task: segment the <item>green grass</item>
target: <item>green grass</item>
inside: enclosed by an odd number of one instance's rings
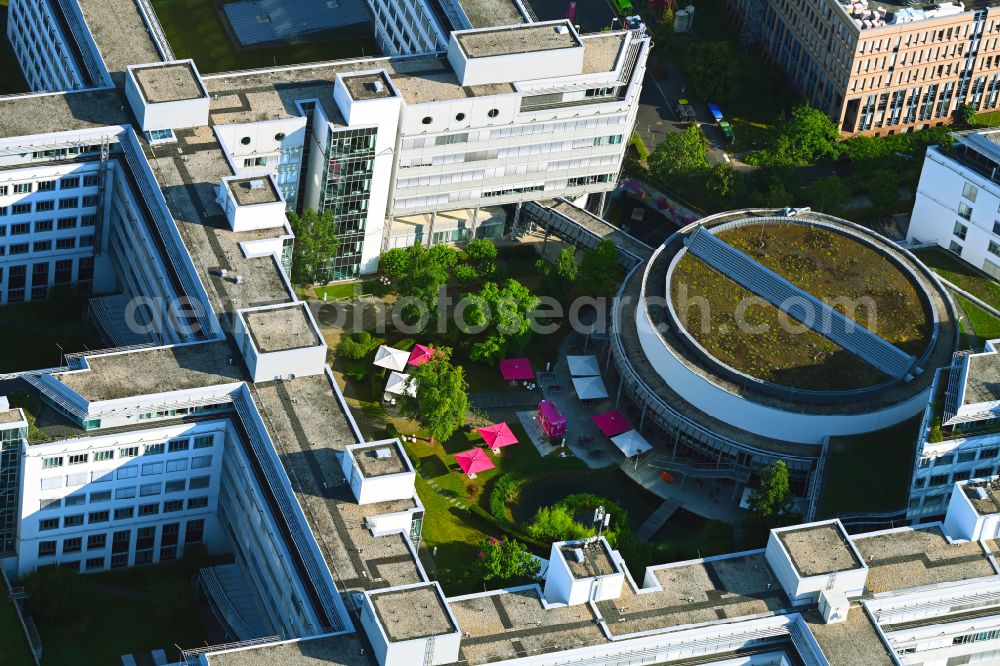
[[[7,14],[8,0],[0,0],[0,95],[7,95],[28,92],[28,86],[22,75],[21,71],[7,37]]]
[[[202,646],[207,637],[200,623],[189,583],[195,567],[183,560],[175,564],[136,568],[93,575],[94,583],[124,588],[145,595],[143,600],[126,598],[98,588],[89,595],[88,612],[70,621],[55,623],[38,622],[43,648],[43,666],[78,666],[82,664],[117,664],[121,654],[147,651],[159,648],[166,650],[169,660],[180,658],[175,645],[184,648]]]
[[[23,630],[12,605],[4,599],[0,604],[0,664],[7,666],[30,666],[34,664]],[[6,588],[0,588],[0,592],[6,597]]]
[[[193,58],[202,73],[229,71],[381,54],[370,32],[370,26],[364,25],[352,32],[342,29],[316,34],[316,41],[305,41],[277,46],[243,48],[235,46],[228,33],[228,29],[221,14],[221,6],[226,0],[152,0],[153,6],[175,55],[179,58]]]
[[[6,350],[0,357],[0,373],[57,366],[61,360],[60,344],[66,353],[102,348],[104,344],[98,332],[82,318],[83,299],[54,298],[45,301],[33,302],[0,307],[0,349]]]
[[[917,436],[921,417],[917,416],[890,428],[862,435],[832,438],[825,468],[817,518],[828,518],[851,512],[881,512],[897,510],[905,508],[909,488]]]
[[[388,293],[388,289],[380,283],[378,279],[371,279],[362,281],[355,281],[338,283],[326,286],[317,286],[313,288],[317,298],[321,300],[325,297],[329,301],[345,298],[355,298],[362,295],[384,295]]]
[[[932,270],[943,278],[994,307],[1000,310],[1000,283],[948,252],[939,248],[916,250],[915,254]]]
[[[958,294],[953,294],[956,303],[964,310],[966,317],[961,323],[963,333],[971,333],[980,339],[977,348],[986,340],[1000,338],[1000,320],[990,313],[971,301]]]
[[[994,127],[1000,125],[1000,111],[993,111],[995,112],[983,113],[976,113],[972,123],[973,125],[979,127]]]

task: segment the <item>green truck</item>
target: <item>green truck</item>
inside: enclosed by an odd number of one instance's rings
[[[729,123],[725,121],[720,121],[718,125],[724,136],[730,143],[734,142],[735,138],[735,134],[733,129]]]

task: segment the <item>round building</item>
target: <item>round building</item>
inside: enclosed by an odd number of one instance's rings
[[[926,405],[935,368],[948,364],[957,344],[954,305],[937,278],[910,253],[862,226],[806,209],[733,211],[707,217],[674,234],[625,280],[615,312],[612,351],[625,402],[645,431],[660,430],[678,469],[716,470],[710,475],[746,480],[752,471],[782,458],[800,484],[808,484],[826,437],[864,434],[890,427],[919,413]]]

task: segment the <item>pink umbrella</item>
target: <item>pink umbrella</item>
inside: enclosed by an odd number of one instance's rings
[[[609,437],[613,437],[633,429],[633,427],[623,415],[618,410],[612,410],[602,414],[591,417],[593,421],[601,431],[604,434]]]
[[[534,373],[528,358],[517,358],[515,359],[505,359],[500,361],[499,366],[503,379],[507,381],[528,380],[534,378]]]
[[[455,459],[462,470],[464,474],[471,476],[479,472],[485,471],[494,468],[495,466],[483,449],[476,448],[454,455]]]
[[[519,442],[505,422],[494,425],[477,429],[487,444],[492,449],[496,449],[518,443]]]
[[[434,349],[430,347],[419,344],[414,346],[407,362],[409,365],[418,366],[428,362],[432,357],[434,353]]]

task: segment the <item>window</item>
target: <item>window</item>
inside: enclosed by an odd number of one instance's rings
[[[131,499],[136,496],[136,487],[121,487],[116,489],[115,494],[115,500]]]
[[[47,541],[40,541],[38,544],[38,557],[50,557],[55,555],[57,542],[54,540],[49,540]]]
[[[88,454],[84,453],[85,454],[74,454],[69,456],[68,465],[84,464],[88,462]]]
[[[1000,452],[1000,448],[994,447],[985,448],[980,451],[979,457],[981,460],[986,459],[992,459],[996,457]]]
[[[51,240],[47,240],[43,241],[37,241],[33,243],[32,250],[34,253],[38,253],[50,251],[52,247],[52,243]]]
[[[81,506],[86,503],[86,496],[82,494],[78,494],[76,495],[71,495],[66,497],[64,502],[66,507]]]
[[[101,511],[90,512],[88,516],[88,524],[107,522],[110,518],[110,514],[108,510],[103,510]]]
[[[59,518],[48,518],[46,519],[41,519],[39,522],[39,530],[42,531],[54,530],[59,528],[60,522]]]
[[[935,475],[931,476],[929,484],[931,486],[937,486],[944,485],[948,483],[948,477],[947,473],[942,475]]]
[[[163,512],[166,513],[171,512],[175,512],[183,510],[184,500],[170,500],[164,502],[163,507]]]
[[[40,500],[40,511],[56,510],[61,508],[62,504],[62,500],[57,498],[55,499],[46,499]]]
[[[141,516],[154,515],[159,513],[159,506],[158,502],[153,504],[148,504],[140,505],[139,510],[139,515]]]
[[[29,234],[31,228],[29,223],[18,223],[10,226],[11,232],[10,230],[11,235],[24,235]]]
[[[87,207],[94,207],[98,205],[99,200],[98,196],[94,195],[90,195],[82,197],[82,206]]]
[[[127,447],[119,449],[119,456],[125,458],[138,456],[139,451],[137,446],[132,447]]]
[[[76,245],[76,238],[59,238],[56,242],[56,248],[62,250],[71,249],[75,249]]]
[[[144,451],[144,455],[159,455],[164,453],[164,445],[162,442],[157,444],[150,444],[145,446]]]
[[[210,483],[210,476],[200,476],[196,477],[191,477],[190,482],[189,488],[193,490],[207,488]]]
[[[104,451],[99,451],[95,452],[94,457],[94,461],[97,462],[112,460],[114,457],[114,450],[106,450]]]
[[[432,123],[433,121],[432,117],[428,116],[424,116],[421,121],[423,125],[428,125]]]
[[[98,185],[99,180],[97,174],[91,174],[83,177],[83,184],[86,188],[86,186],[94,186]]]
[[[964,219],[968,220],[972,218],[971,217],[973,209],[964,202],[960,202],[958,206],[958,215]]]
[[[114,510],[114,520],[120,520],[129,519],[133,517],[134,513],[134,507],[125,507],[123,508],[119,508]]]
[[[212,456],[196,456],[191,459],[191,468],[196,469],[203,468],[211,466],[212,462]]]
[[[249,145],[251,142],[251,137],[247,136],[241,139],[240,143],[245,146],[245,145]]]
[[[65,217],[59,219],[57,225],[57,230],[67,230],[76,228],[77,224],[77,217]]]
[[[15,215],[20,214],[27,214],[31,212],[31,203],[20,203],[11,206],[11,213]]]
[[[77,197],[59,198],[59,209],[63,209],[74,208],[78,207],[79,200]]]
[[[72,538],[68,538],[63,541],[63,554],[80,552],[82,549],[82,537],[74,537]]]
[[[204,519],[198,519],[196,520],[188,521],[186,525],[185,540],[185,545],[201,543],[203,537],[204,523]]]
[[[60,455],[60,457],[51,457],[43,458],[42,463],[42,468],[45,469],[59,467],[63,466],[63,459]]]
[[[84,472],[84,473],[71,474],[66,476],[66,485],[69,487],[85,485],[89,480],[89,473]]]
[[[190,440],[186,439],[178,440],[170,441],[168,447],[168,452],[173,453],[173,452],[186,451],[190,448]]]
[[[162,462],[157,462],[155,463],[146,463],[142,465],[142,475],[145,476],[160,474],[162,474],[164,467]]]
[[[262,166],[267,166],[267,157],[258,157],[256,158],[244,158],[244,167],[247,168]]]
[[[13,186],[13,194],[24,194],[32,192],[32,183],[15,183]]]
[[[962,196],[970,201],[975,202],[978,194],[978,188],[970,183],[964,183],[963,189]]]
[[[118,553],[112,554],[110,562],[110,568],[122,568],[128,566],[128,558],[129,556],[127,552],[122,553]]]
[[[144,497],[151,496],[161,494],[163,483],[149,483],[147,484],[142,484],[140,487],[140,496]]]
[[[53,220],[40,220],[34,222],[34,232],[39,233],[48,232],[52,230],[53,226]]]
[[[953,229],[953,234],[961,240],[966,240],[967,230],[968,232],[968,227],[960,222],[956,222]]]
[[[125,479],[134,478],[138,476],[138,466],[134,465],[127,465],[129,466],[122,467],[117,470],[117,478],[120,480]]]
[[[54,210],[55,204],[53,200],[45,200],[36,202],[35,208],[36,212],[43,212],[50,211]]]
[[[104,557],[98,557],[96,558],[88,558],[85,563],[85,569],[89,571],[102,569],[104,566]]]
[[[214,437],[211,435],[205,435],[201,436],[194,437],[194,449],[207,448],[212,447],[214,442]]]
[[[84,524],[84,518],[83,514],[75,514],[71,515],[64,516],[63,523],[63,527],[73,527],[80,526]]]
[[[188,501],[188,510],[195,509],[206,508],[208,505],[208,497],[198,497],[196,498],[190,498]]]
[[[274,136],[274,140],[279,142],[285,139],[287,135],[283,132],[279,132]]]
[[[495,108],[492,108],[487,114],[489,118],[496,118],[499,114],[499,110]]]
[[[39,181],[37,184],[37,191],[40,192],[54,191],[56,188],[56,180],[48,180],[46,181]]]
[[[184,479],[175,480],[167,481],[165,485],[165,492],[168,494],[179,492],[183,492],[186,488],[186,480]]]
[[[934,464],[935,467],[942,466],[950,465],[954,463],[954,454],[947,454],[939,457],[935,459]]]
[[[187,470],[189,465],[189,460],[186,458],[183,459],[175,460],[168,461],[166,465],[166,470],[169,474],[169,472],[175,472]]]
[[[949,250],[956,254],[961,255],[962,251],[962,245],[956,241],[952,240],[949,245]]]
[[[61,179],[60,184],[60,189],[74,189],[79,187],[80,183],[80,177],[67,177]]]
[[[957,454],[957,462],[961,463],[968,462],[975,460],[977,451],[973,450],[974,451],[962,451]]]

